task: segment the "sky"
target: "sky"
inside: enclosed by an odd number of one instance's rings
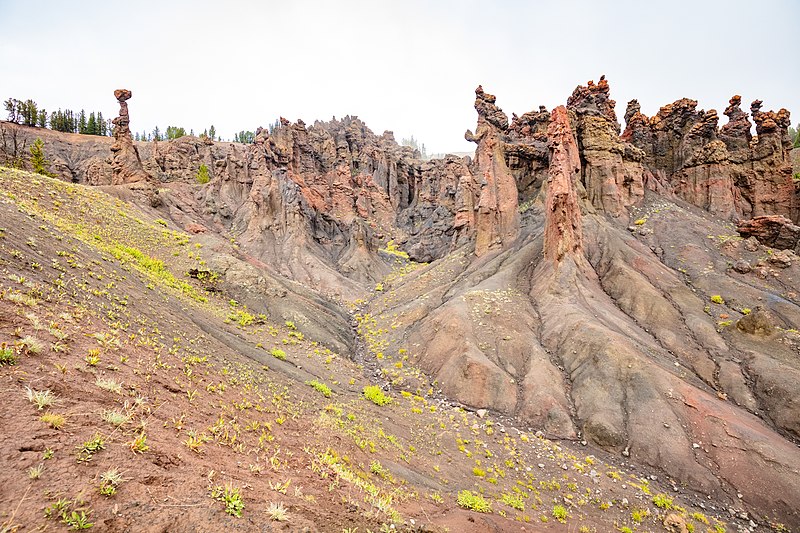
[[[398,140],[414,135],[431,153],[472,151],[475,145],[464,141],[464,130],[475,128],[474,89],[480,84],[497,98],[497,104],[509,115],[564,104],[575,87],[606,74],[621,123],[627,101],[636,97],[649,117],[662,106],[685,96],[698,100],[699,108],[723,111],[732,95],[741,93],[745,110],[753,99],[764,99],[764,109],[786,108],[793,112],[792,125],[800,122],[800,62],[797,58],[800,11],[799,0],[669,0],[607,1],[593,0],[513,1],[333,0],[191,1],[81,2],[0,0],[0,98],[32,99],[49,111],[64,108],[102,111],[106,119],[117,115],[118,107],[112,93],[116,88],[130,88],[131,130],[138,132],[174,125],[199,132],[213,124],[221,136],[230,140],[236,132],[268,125],[280,116],[308,123],[348,115],[358,116],[377,134],[390,129]]]

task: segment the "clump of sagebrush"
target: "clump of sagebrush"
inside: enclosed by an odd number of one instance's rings
[[[6,343],[3,343],[0,347],[0,366],[9,365],[13,365],[17,363],[17,360],[15,352],[13,348],[7,347]]]

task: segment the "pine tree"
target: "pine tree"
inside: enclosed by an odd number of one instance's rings
[[[8,114],[8,121],[15,123],[19,123],[20,118],[19,113],[19,106],[20,102],[16,99],[10,98],[4,102],[4,106]]]
[[[78,123],[78,133],[82,134],[86,134],[87,132],[87,122],[86,117],[85,110],[82,109],[79,116]]]
[[[47,127],[47,113],[45,109],[41,109],[39,112],[38,119],[38,127],[45,128]]]
[[[105,136],[106,134],[107,125],[103,117],[102,112],[97,112],[97,135]]]
[[[160,141],[162,140],[161,135],[161,133],[158,127],[159,126],[156,126],[153,131],[153,140],[156,141]]]
[[[43,141],[37,137],[30,148],[31,157],[30,162],[34,172],[43,175],[53,177],[54,175],[48,169],[49,163],[45,157],[43,147]]]
[[[22,103],[22,113],[23,124],[29,126],[35,126],[37,122],[38,118],[38,111],[37,104],[33,100],[29,99]]]
[[[216,131],[214,125],[211,125],[208,133],[209,137],[212,141],[215,140],[216,135]]]
[[[90,135],[97,135],[97,123],[95,113],[91,112],[89,115],[87,123],[86,133]]]

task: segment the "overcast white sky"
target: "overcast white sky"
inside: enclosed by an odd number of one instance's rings
[[[380,1],[186,1],[82,2],[0,0],[0,98],[35,99],[43,108],[99,109],[107,118],[117,115],[114,88],[130,88],[134,95],[129,104],[134,132],[173,125],[201,131],[212,123],[224,138],[271,123],[279,116],[310,123],[351,114],[361,117],[373,131],[393,130],[397,139],[412,135],[426,144],[429,152],[468,151],[475,147],[463,139],[464,130],[475,126],[474,89],[479,84],[498,97],[498,103],[508,115],[563,104],[576,86],[606,73],[621,121],[627,100],[638,97],[644,113],[651,116],[661,106],[684,96],[698,99],[700,108],[723,110],[732,94],[742,94],[746,110],[755,97],[764,100],[766,109],[785,107],[794,113],[792,124],[800,122],[800,0],[584,1]]]

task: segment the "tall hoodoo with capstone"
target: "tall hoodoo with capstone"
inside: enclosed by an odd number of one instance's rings
[[[119,116],[113,119],[114,129],[113,133],[115,141],[111,148],[113,156],[112,164],[114,185],[134,183],[148,180],[149,176],[145,171],[138,151],[133,141],[129,125],[130,121],[127,102],[132,96],[132,92],[127,89],[118,89],[114,91],[114,95],[120,105]]]

